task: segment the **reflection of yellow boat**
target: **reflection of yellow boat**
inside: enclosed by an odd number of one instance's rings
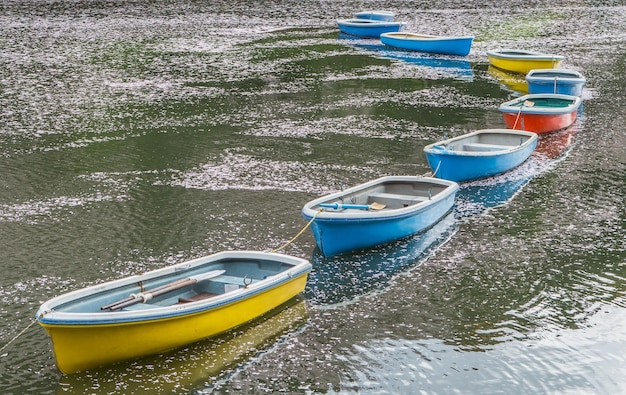
[[[559,68],[561,63],[565,59],[562,55],[547,54],[531,51],[511,49],[503,49],[501,50],[493,50],[487,51],[488,60],[490,64],[500,69],[516,73],[527,74],[530,70],[534,69]]]
[[[122,387],[124,393],[191,393],[217,380],[222,373],[243,363],[274,344],[280,338],[296,330],[306,323],[308,318],[307,305],[304,299],[298,296],[265,316],[220,336],[198,342],[187,347],[160,355],[71,375],[63,376],[60,380],[57,391],[58,395],[71,393],[80,394],[93,393],[94,388],[98,388],[98,393],[118,393]]]
[[[509,73],[490,65],[488,67],[488,73],[499,81],[503,85],[508,89],[514,91],[522,93],[528,93],[528,84],[524,78],[518,74]]]
[[[56,297],[42,304],[37,314],[37,319],[51,337],[58,369],[66,374],[128,359],[154,354],[185,345],[226,331],[262,315],[299,294],[304,289],[311,264],[306,260],[286,255],[253,251],[227,251],[142,274],[89,287]]]

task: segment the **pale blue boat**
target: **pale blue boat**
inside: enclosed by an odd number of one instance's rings
[[[581,96],[586,80],[582,74],[574,70],[560,69],[534,69],[529,71],[526,76],[526,80],[528,84],[528,93],[533,94],[551,93],[556,94],[562,94],[574,96]]]
[[[358,12],[354,14],[355,18],[364,19],[383,21],[393,21],[395,17],[395,13],[390,11],[378,10],[372,10],[366,11]]]
[[[469,54],[474,37],[472,36],[438,36],[414,33],[406,32],[390,32],[379,35],[382,43],[388,46],[400,49],[430,53],[459,56],[465,56]]]
[[[307,203],[302,210],[303,217],[311,222],[310,228],[323,255],[327,257],[380,245],[400,239],[428,229],[436,223],[452,209],[459,185],[452,181],[428,177],[406,176],[385,176],[345,190],[318,198]]]
[[[506,172],[520,165],[528,159],[537,146],[538,136],[532,132],[508,129],[483,129],[466,134],[427,145],[424,150],[429,165],[433,172],[432,176],[457,182],[463,182],[492,176]]]
[[[360,37],[366,37],[379,38],[382,33],[391,32],[397,32],[403,30],[406,25],[406,22],[382,21],[358,18],[354,18],[350,19],[344,19],[336,20],[340,31],[344,33]]]

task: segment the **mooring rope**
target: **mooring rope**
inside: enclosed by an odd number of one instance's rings
[[[286,243],[280,247],[272,250],[270,251],[273,253],[283,249],[286,247],[298,238],[311,224],[315,219],[319,213],[320,213],[324,210],[320,209],[311,219],[301,230],[299,233]]]
[[[6,344],[1,348],[0,349],[0,354],[3,351],[20,336],[33,325],[36,321],[36,319],[33,319],[30,324],[14,337]]]

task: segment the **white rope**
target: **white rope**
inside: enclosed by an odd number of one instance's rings
[[[3,351],[13,342],[27,330],[36,322],[36,319],[33,319],[31,323],[19,333],[0,349],[0,353]]]

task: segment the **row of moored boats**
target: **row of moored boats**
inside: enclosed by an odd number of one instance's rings
[[[253,251],[228,251],[67,293],[42,304],[35,317],[51,336],[57,367],[66,374],[176,348],[226,331],[260,316],[290,300],[303,290],[312,266],[308,260],[277,253]],[[528,159],[537,146],[538,136],[568,127],[575,121],[585,80],[579,73],[559,68],[564,57],[519,50],[500,50],[487,53],[491,65],[509,72],[526,74],[530,93],[504,103],[500,107],[507,129],[483,129],[427,145],[424,152],[432,172],[432,177],[386,176],[310,201],[304,205],[302,212],[323,255],[330,256],[370,248],[419,233],[437,223],[453,208],[460,183],[492,176],[511,170]],[[460,56],[469,54],[473,37],[441,37],[400,32],[406,24],[394,21],[393,13],[386,11],[366,11],[351,19],[338,21],[340,31],[362,37],[378,37],[385,44],[397,49]]]

